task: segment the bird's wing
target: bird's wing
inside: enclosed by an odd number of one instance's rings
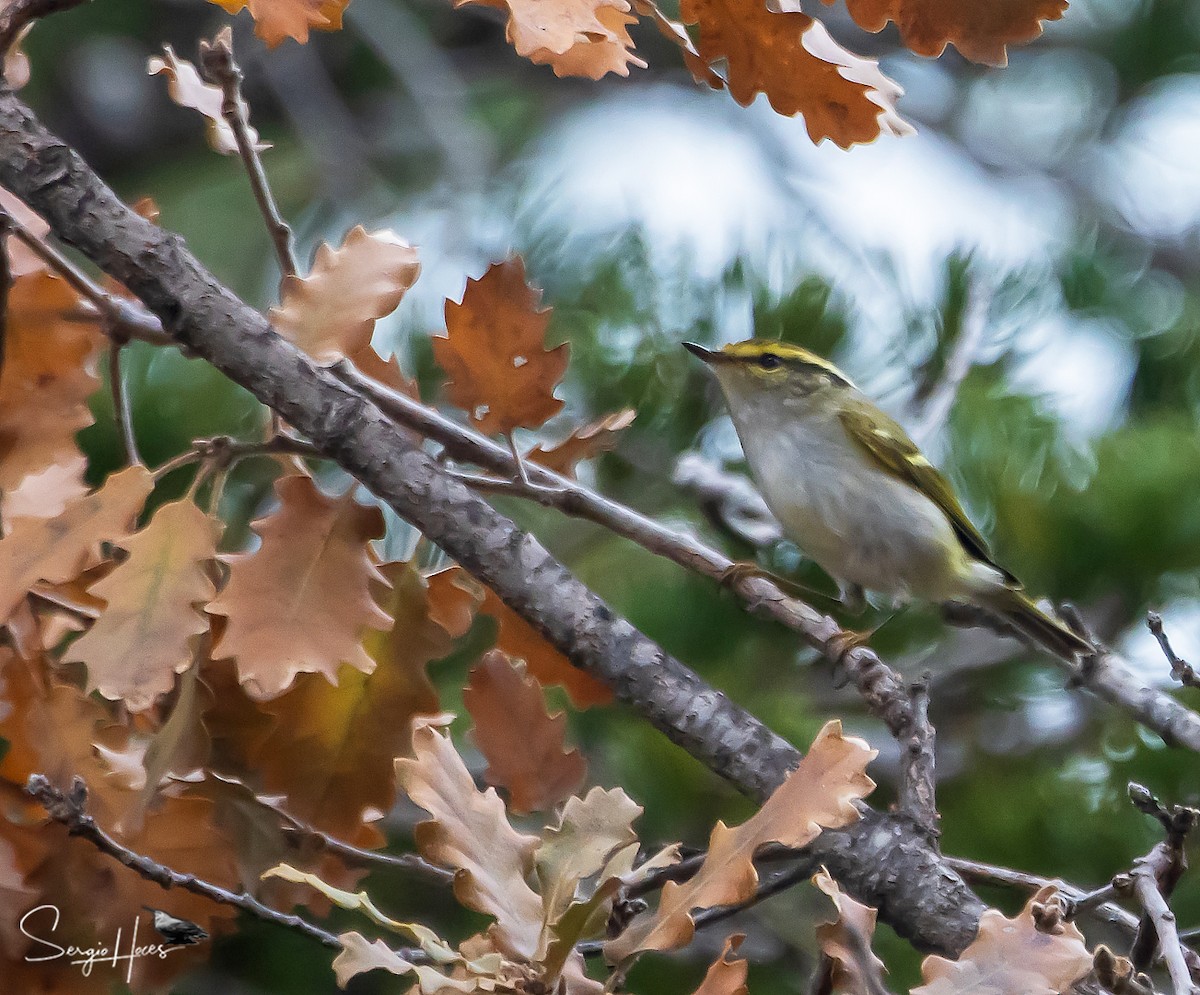
[[[1016,584],[1016,579],[994,561],[986,541],[968,518],[948,481],[925,457],[900,425],[881,412],[871,417],[860,411],[847,410],[839,413],[839,418],[848,434],[881,469],[913,487],[933,501],[949,520],[960,542],[970,554],[1001,572],[1009,582]]]

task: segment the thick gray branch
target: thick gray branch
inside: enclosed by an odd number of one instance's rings
[[[59,238],[70,243],[130,289],[155,313],[170,336],[241,384],[491,588],[579,666],[608,683],[617,695],[690,753],[755,799],[765,799],[799,759],[799,752],[748,713],[732,703],[614,613],[536,541],[442,470],[373,405],[276,335],[263,317],[216,281],[187,250],[181,239],[134,214],[63,142],[48,132],[14,95],[0,91],[0,182],[41,213]],[[853,895],[879,908],[885,920],[921,947],[954,954],[973,939],[983,905],[912,826],[868,809],[858,825],[819,837],[812,851]]]

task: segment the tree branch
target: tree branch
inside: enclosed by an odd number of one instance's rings
[[[1189,663],[1179,657],[1175,652],[1164,629],[1161,616],[1155,612],[1147,612],[1146,625],[1157,641],[1170,666],[1172,676],[1182,684],[1194,687],[1200,687],[1200,677]]]
[[[20,35],[23,29],[34,21],[59,11],[63,11],[87,2],[87,0],[11,0],[0,13],[0,59],[7,54]]]
[[[133,213],[63,142],[48,132],[14,95],[0,91],[0,182],[38,210],[58,234],[131,289],[156,316],[171,337],[207,360],[270,407],[497,594],[576,664],[609,684],[618,696],[691,754],[753,798],[764,800],[800,759],[798,751],[740,707],[734,705],[613,612],[536,541],[444,472],[377,408],[275,334],[264,318],[215,280],[188,251],[181,240]],[[911,825],[866,808],[859,823],[819,837],[810,849],[852,895],[878,908],[883,919],[922,948],[957,953],[973,939],[984,906]],[[809,608],[793,601],[791,611],[808,615],[814,638],[827,644],[839,627]],[[745,581],[750,596],[778,594],[774,586],[754,579]],[[878,659],[853,649],[846,659]]]

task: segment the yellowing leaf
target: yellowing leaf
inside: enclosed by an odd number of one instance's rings
[[[745,107],[763,92],[777,112],[785,115],[802,114],[810,137],[816,143],[827,137],[843,148],[877,139],[883,126],[892,134],[910,130],[895,114],[892,102],[901,90],[879,72],[875,63],[857,56],[836,45],[817,21],[797,9],[771,10],[760,0],[681,0],[680,20],[699,26],[698,54],[704,63],[726,62],[725,83],[734,99]]]
[[[596,18],[607,31],[607,35],[587,35],[562,52],[556,52],[549,48],[536,49],[527,54],[532,63],[550,65],[557,77],[580,77],[598,80],[610,72],[625,77],[629,75],[629,65],[645,69],[648,63],[632,53],[633,43],[628,31],[630,25],[637,23],[637,18],[619,6],[601,6],[596,11]]]
[[[840,722],[831,720],[823,727],[806,756],[752,818],[740,826],[731,829],[719,820],[712,832],[706,859],[696,875],[684,883],[669,882],[664,886],[658,908],[639,915],[623,933],[605,945],[607,957],[618,962],[642,950],[669,950],[689,943],[694,931],[692,910],[739,903],[752,896],[757,886],[757,874],[752,861],[759,848],[773,841],[791,847],[806,846],[825,828],[837,828],[855,822],[859,816],[854,803],[873,790],[874,784],[865,773],[866,764],[877,754],[863,740],[843,735]]]
[[[507,820],[504,805],[492,787],[480,793],[449,737],[427,722],[418,724],[413,733],[414,759],[398,759],[395,766],[401,784],[413,802],[428,812],[433,818],[416,826],[415,839],[426,859],[455,870],[454,894],[466,907],[496,917],[492,933],[498,947],[509,956],[531,959],[536,952],[543,918],[543,902],[524,880],[532,867],[538,838],[517,833]]]
[[[937,58],[948,43],[954,45],[964,57],[973,61],[1001,67],[1007,63],[1006,44],[1029,42],[1042,33],[1042,21],[1060,19],[1067,8],[1067,0],[1010,0],[1001,4],[990,0],[847,0],[847,8],[856,22],[867,31],[880,31],[889,20],[896,23],[902,43],[918,55]],[[823,0],[828,5],[834,0]]]
[[[702,983],[693,995],[747,995],[748,990],[746,984],[748,965],[746,960],[736,958],[737,952],[744,938],[744,934],[733,934],[727,938],[721,955],[709,968]]]
[[[586,776],[586,763],[577,749],[565,749],[565,716],[560,712],[552,716],[547,712],[540,684],[500,651],[492,650],[471,670],[463,701],[475,722],[472,737],[489,763],[485,776],[487,783],[508,790],[510,809],[518,814],[547,810],[574,794]]]
[[[526,454],[526,459],[566,476],[573,476],[576,463],[615,449],[621,433],[633,422],[635,415],[634,409],[626,409],[603,417],[574,431],[565,439],[546,450],[540,444]]]
[[[80,308],[80,298],[66,282],[41,270],[16,278],[10,292],[2,367],[0,371],[0,488],[6,525],[24,517],[49,518],[61,513],[67,502],[87,492],[81,477],[87,461],[74,441],[76,433],[94,422],[86,400],[100,385],[94,371],[95,360],[105,341],[94,322],[75,320],[68,316]]]
[[[97,550],[101,542],[122,540],[128,534],[139,511],[153,488],[153,475],[143,466],[135,465],[112,475],[99,490],[71,502],[63,513],[52,519],[25,519],[16,523],[11,533],[0,539],[0,561],[5,565],[0,574],[0,620],[7,619],[18,603],[39,580],[60,583],[71,580],[100,561]]]
[[[164,45],[164,55],[149,58],[147,72],[151,75],[163,75],[167,81],[167,88],[170,99],[180,106],[198,111],[206,120],[206,137],[212,150],[227,155],[239,154],[233,130],[222,114],[223,93],[220,87],[204,82],[194,64],[187,60],[178,58],[170,45]],[[249,141],[260,151],[270,148],[269,144],[260,142],[256,131],[247,124]]]
[[[291,38],[302,44],[306,43],[311,29],[333,31],[341,29],[343,14],[350,0],[211,0],[231,14],[236,14],[245,8],[249,10],[255,22],[255,34],[266,42],[266,46],[274,48],[286,38]]]
[[[549,320],[549,309],[539,309],[540,292],[525,284],[524,265],[518,256],[491,266],[481,279],[469,281],[461,304],[446,301],[447,336],[432,339],[435,358],[450,377],[447,387],[451,402],[470,412],[472,421],[485,433],[507,433],[518,427],[536,428],[561,409],[563,403],[552,395],[567,366],[568,352],[565,344],[546,352],[543,341]]]
[[[412,718],[432,714],[439,712],[438,696],[426,673],[427,664],[448,655],[454,645],[451,636],[430,616],[431,594],[417,570],[410,564],[391,563],[381,569],[391,589],[381,587],[378,601],[395,620],[386,632],[369,632],[363,644],[376,666],[369,675],[344,666],[336,687],[318,675],[301,675],[293,688],[264,707],[276,722],[250,765],[261,774],[264,790],[286,796],[288,813],[338,837],[354,838],[360,830],[365,810],[389,811],[395,800],[394,758],[411,753]]]
[[[209,572],[222,524],[186,499],[162,506],[145,529],[120,543],[129,553],[128,558],[89,590],[107,601],[104,611],[88,631],[71,646],[65,660],[83,662],[88,668],[88,690],[97,690],[107,698],[122,699],[132,712],[149,708],[159,696],[174,687],[175,675],[191,666],[194,656],[193,639],[208,630],[208,621],[195,606],[211,600],[216,591]]]
[[[1008,919],[992,908],[983,913],[977,938],[953,961],[937,956],[928,956],[922,964],[923,985],[912,990],[912,995],[957,995],[969,992],[973,995],[1052,995],[1069,990],[1073,983],[1088,973],[1092,966],[1092,959],[1082,935],[1073,923],[1061,924],[1057,933],[1043,933],[1036,928],[1032,910],[1035,904],[1044,902],[1055,889],[1051,885],[1035,894],[1015,919]]]
[[[487,588],[481,611],[495,618],[498,624],[496,646],[512,657],[525,661],[527,672],[544,685],[561,685],[578,708],[611,702],[613,696],[610,688],[586,672],[574,666],[521,616],[504,604],[491,590]]]
[[[258,698],[271,698],[283,692],[301,672],[319,673],[335,683],[342,662],[369,674],[376,664],[359,643],[366,628],[381,630],[392,623],[372,597],[371,584],[383,580],[368,542],[383,535],[384,523],[379,508],[358,506],[350,492],[335,500],[322,494],[308,476],[292,475],[276,482],[280,509],[252,524],[262,541],[257,552],[229,556],[230,576],[224,591],[209,606],[209,612],[229,619],[216,649],[219,657],[236,657],[240,681]]]
[[[319,247],[311,273],[307,277],[289,276],[283,280],[280,306],[271,310],[270,319],[275,330],[302,349],[321,365],[330,365],[347,356],[358,356],[369,347],[375,320],[393,312],[420,272],[417,251],[389,230],[369,233],[360,225],[349,232],[339,250],[324,243]]]
[[[844,992],[850,995],[865,995],[882,989],[881,976],[885,969],[883,963],[870,951],[876,923],[876,910],[857,902],[843,893],[824,867],[812,879],[815,886],[831,899],[837,914],[836,920],[816,926],[816,937],[819,947],[832,966],[831,980],[834,992]]]

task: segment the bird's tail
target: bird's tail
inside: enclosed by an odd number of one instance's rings
[[[1069,662],[1082,655],[1094,654],[1097,650],[1091,643],[1040,609],[1032,599],[1020,588],[1005,587],[990,594],[986,601],[987,606],[996,611],[1022,633],[1049,651]]]

